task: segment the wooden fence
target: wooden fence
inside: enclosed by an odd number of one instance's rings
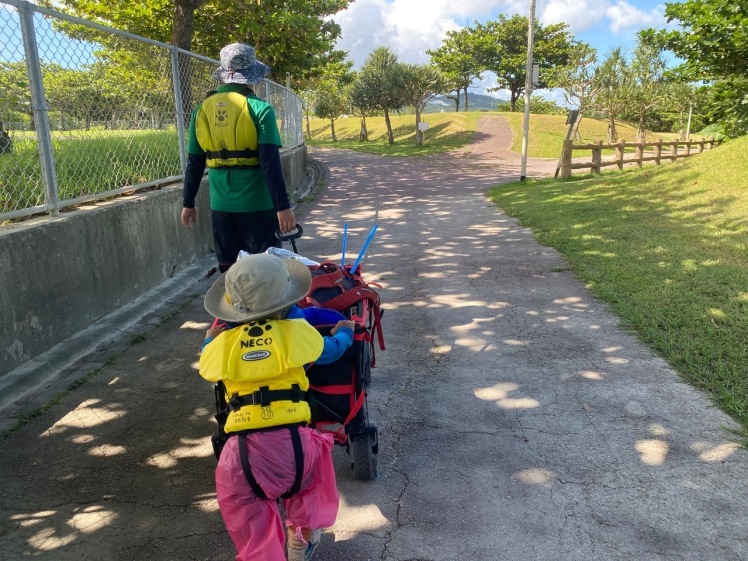
[[[613,144],[603,144],[602,139],[592,144],[573,144],[573,140],[565,140],[559,165],[556,174],[557,178],[559,169],[562,178],[570,178],[573,169],[580,169],[589,168],[594,173],[600,173],[602,167],[616,165],[621,170],[625,164],[635,164],[640,167],[645,162],[655,161],[658,165],[663,161],[674,161],[679,158],[684,158],[713,148],[718,141],[703,139],[699,141],[664,141],[660,139],[655,142],[642,142],[628,143],[624,141]],[[573,150],[592,150],[592,162],[573,162]],[[602,152],[606,150],[616,150],[613,158],[604,160]],[[626,149],[632,147],[636,150],[627,158]],[[692,147],[697,148],[692,152]]]

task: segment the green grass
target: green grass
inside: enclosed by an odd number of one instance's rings
[[[512,148],[517,154],[521,153],[523,125],[523,114],[505,112],[427,113],[422,117],[431,127],[426,131],[425,144],[420,148],[415,146],[415,115],[394,115],[391,119],[396,142],[390,146],[386,141],[386,128],[383,116],[366,118],[370,142],[359,143],[360,118],[356,117],[341,118],[335,121],[337,142],[332,142],[330,120],[312,119],[310,128],[313,140],[307,140],[308,145],[343,148],[387,156],[409,156],[439,153],[459,148],[469,143],[473,138],[478,117],[485,115],[496,115],[505,117],[512,129],[514,138]],[[528,137],[528,156],[538,158],[559,158],[564,140],[568,132],[565,115],[534,115],[530,115],[530,129]],[[607,122],[599,119],[583,118],[580,128],[581,142],[588,143],[601,139],[607,142]],[[636,140],[637,126],[624,122],[616,122],[619,138],[631,143]],[[648,132],[647,140],[672,139],[673,134]],[[604,154],[614,154],[613,150],[603,150]]]
[[[420,147],[415,146],[415,115],[391,115],[391,123],[395,140],[393,145],[388,144],[386,137],[387,132],[384,117],[367,117],[368,142],[359,142],[360,122],[359,117],[348,117],[335,120],[336,142],[332,141],[330,121],[321,119],[311,119],[311,127],[312,140],[305,140],[309,145],[349,149],[383,156],[409,156],[435,154],[456,149],[468,144],[473,138],[480,113],[474,112],[461,113],[433,113],[424,115],[422,120],[428,123],[430,128],[425,131],[424,144]]]
[[[637,333],[640,339],[671,364],[684,379],[707,392],[717,405],[743,425],[742,438],[748,437],[748,137],[743,137],[699,156],[671,164],[607,173],[600,176],[579,176],[566,181],[543,180],[509,184],[494,188],[489,195],[496,205],[535,231],[539,242],[559,250],[579,277],[601,298],[610,303],[621,318]]]
[[[528,153],[529,157],[546,158],[560,158],[563,142],[567,135],[569,127],[566,123],[566,116],[556,115],[531,115],[528,139]],[[600,140],[607,144],[607,122],[599,119],[583,118],[579,131],[581,138],[580,143],[590,143]],[[517,153],[521,153],[523,122],[523,113],[499,113],[508,119],[514,132],[512,150]],[[619,140],[630,142],[636,142],[637,127],[629,123],[617,121],[616,126]],[[673,134],[647,132],[647,141],[655,141],[660,138],[672,140]],[[613,154],[613,150],[603,150],[603,154]],[[582,156],[590,152],[579,153],[574,156]]]
[[[145,131],[88,131],[58,132],[53,135],[53,150],[60,200],[72,199],[81,196],[97,193],[180,174],[180,168],[177,135],[175,131],[165,130]],[[14,137],[14,149],[12,154],[0,155],[0,213],[26,208],[44,203],[42,175],[35,138],[22,134]]]

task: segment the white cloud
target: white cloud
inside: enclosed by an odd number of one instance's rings
[[[354,0],[349,7],[332,17],[341,27],[342,35],[336,47],[348,51],[355,68],[359,68],[374,48],[389,45],[403,62],[426,63],[429,58],[425,50],[439,48],[447,31],[473,25],[475,21],[484,22],[495,18],[502,13],[508,16],[517,13],[524,16],[529,15],[529,0]],[[607,49],[612,39],[626,43],[633,41],[633,32],[642,27],[665,27],[664,4],[655,5],[649,0],[537,0],[536,16],[544,25],[563,22],[567,24],[572,35],[583,34],[583,39],[595,48]],[[474,84],[476,92],[485,93],[485,89],[496,86],[496,77],[490,73],[486,73],[483,81]],[[506,97],[503,91],[491,95]]]
[[[341,27],[342,35],[336,47],[349,52],[356,68],[360,67],[371,51],[378,46],[390,46],[404,62],[426,63],[429,58],[425,51],[439,47],[447,31],[470,25],[476,20],[482,20],[496,15],[505,9],[505,0],[463,0],[456,2],[452,0],[356,0],[345,10],[332,17]]]
[[[599,24],[606,14],[609,3],[603,0],[549,0],[545,5],[538,18],[543,24],[566,23],[569,25],[569,30],[572,34],[587,30]]]
[[[622,30],[634,28],[655,27],[660,27],[664,26],[666,22],[664,16],[664,6],[660,5],[652,9],[647,12],[643,11],[624,0],[617,0],[606,9],[606,16],[611,20],[610,29],[613,33],[617,33]]]

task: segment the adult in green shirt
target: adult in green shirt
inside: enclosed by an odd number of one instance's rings
[[[275,234],[277,230],[287,234],[297,227],[288,197],[280,159],[281,140],[273,107],[256,96],[253,88],[268,75],[270,68],[257,60],[254,48],[240,42],[223,47],[220,54],[221,65],[211,76],[222,84],[196,107],[191,116],[188,145],[188,160],[185,172],[181,221],[186,228],[191,228],[197,219],[195,200],[207,164],[213,236],[220,271],[225,272],[236,260],[240,250],[258,254],[279,244]]]

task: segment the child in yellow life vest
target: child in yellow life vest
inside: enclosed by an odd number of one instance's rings
[[[311,271],[300,262],[267,254],[254,254],[239,260],[210,287],[205,298],[205,308],[212,315],[235,326],[209,329],[199,363],[200,376],[212,382],[223,381],[230,410],[224,430],[230,436],[224,447],[215,473],[217,498],[223,519],[237,550],[236,561],[285,561],[284,542],[288,537],[288,561],[309,560],[320,539],[321,529],[335,523],[339,502],[332,459],[333,440],[330,434],[323,434],[305,425],[312,419],[305,393],[309,386],[304,367],[311,362],[335,362],[352,343],[354,322],[339,321],[329,337],[323,337],[305,320],[295,304],[306,295],[311,285]],[[283,501],[287,517],[285,532],[279,509],[279,500]]]

